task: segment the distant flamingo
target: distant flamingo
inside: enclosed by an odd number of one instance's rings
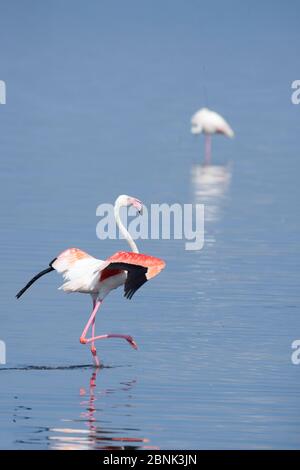
[[[91,350],[96,366],[100,366],[94,342],[99,339],[116,338],[125,339],[135,350],[138,346],[131,336],[119,334],[108,334],[95,336],[95,326],[96,314],[104,299],[110,291],[124,285],[124,296],[131,299],[135,292],[146,282],[158,274],[165,266],[165,262],[158,258],[139,253],[138,249],[134,241],[122,223],[120,217],[120,208],[124,206],[134,206],[140,214],[142,210],[142,203],[138,199],[125,195],[121,195],[116,199],[114,209],[115,219],[120,231],[130,245],[132,252],[117,252],[105,261],[97,259],[77,248],[70,248],[62,252],[58,257],[51,261],[48,268],[35,275],[16,295],[17,299],[40,277],[54,270],[62,274],[65,282],[60,288],[67,292],[77,292],[91,294],[93,303],[93,309],[89,319],[80,337],[80,344],[86,344],[91,343]],[[92,334],[91,338],[86,338],[87,332],[92,324]]]
[[[205,133],[205,164],[209,165],[211,161],[211,135],[214,134],[219,133],[231,138],[234,136],[234,132],[229,125],[222,116],[217,113],[206,108],[202,108],[193,115],[191,121],[192,126],[191,131],[194,135],[195,134]]]

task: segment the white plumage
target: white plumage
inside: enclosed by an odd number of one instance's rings
[[[125,272],[109,277],[103,280],[99,277],[101,273],[108,265],[110,261],[98,259],[76,248],[70,248],[64,252],[54,261],[52,265],[55,270],[63,275],[64,283],[58,288],[68,293],[75,292],[94,294],[97,293],[103,299],[111,290],[115,289],[124,284],[127,276]]]
[[[232,129],[223,117],[217,113],[207,108],[202,108],[193,115],[191,119],[191,133],[196,135],[202,133],[205,135],[205,165],[209,165],[211,162],[211,138],[212,134],[217,134],[217,133],[225,135],[231,138],[235,135]]]
[[[96,292],[99,288],[99,274],[102,268],[105,264],[105,262],[92,257],[92,258],[78,260],[74,264],[70,269],[63,274],[65,282],[58,288],[68,292],[72,292],[91,293]]]
[[[192,126],[191,131],[194,134],[206,133],[207,134],[221,133],[231,138],[235,135],[232,129],[223,117],[219,114],[207,108],[202,108],[193,115],[191,121]]]

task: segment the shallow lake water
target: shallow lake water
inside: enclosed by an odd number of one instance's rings
[[[22,449],[233,449],[300,448],[300,420],[299,401],[300,367],[292,364],[292,342],[300,337],[299,292],[299,180],[300,169],[299,146],[300,106],[292,105],[290,83],[298,78],[299,60],[289,46],[300,41],[295,8],[288,10],[278,2],[264,2],[259,11],[232,1],[227,8],[219,1],[219,11],[203,2],[170,2],[132,3],[128,8],[121,4],[117,12],[109,4],[74,2],[70,17],[71,2],[26,3],[26,7],[13,1],[6,5],[0,19],[0,37],[8,46],[2,50],[0,76],[7,84],[7,104],[0,106],[1,288],[0,339],[6,342],[7,362],[0,366],[0,448]],[[141,252],[164,258],[167,268],[128,301],[119,290],[108,295],[97,317],[97,333],[130,333],[140,346],[136,352],[121,340],[106,340],[97,345],[104,367],[97,371],[92,367],[89,349],[78,341],[91,309],[90,296],[65,294],[57,290],[62,281],[55,272],[41,279],[17,302],[15,293],[63,249],[74,245],[102,259],[127,246],[123,240],[98,240],[96,236],[96,208],[101,202],[112,203],[121,192],[136,196],[146,203],[205,203],[205,244],[200,251],[185,251],[185,240],[136,240]],[[189,133],[190,116],[205,100],[228,119],[237,134],[234,140],[213,137],[213,167],[202,168],[204,142]]]

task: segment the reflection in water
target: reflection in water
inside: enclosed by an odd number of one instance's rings
[[[127,418],[131,416],[129,412],[131,407],[130,402],[132,388],[135,386],[136,380],[132,380],[124,383],[120,383],[120,387],[116,389],[104,389],[96,391],[96,378],[101,369],[97,369],[92,374],[90,379],[88,391],[82,387],[79,392],[80,396],[85,398],[80,403],[80,407],[84,409],[80,414],[80,418],[75,420],[62,420],[65,421],[84,423],[85,428],[65,427],[56,427],[49,430],[54,434],[49,437],[52,449],[63,450],[76,450],[95,449],[110,450],[117,449],[121,450],[132,449],[145,448],[142,444],[148,443],[148,439],[133,437],[110,436],[116,432],[123,432],[138,431],[138,429],[132,429],[126,426],[123,431],[110,428],[101,425],[99,416],[101,413],[101,402],[107,395],[115,393],[117,391],[121,391],[127,394],[125,406],[127,410],[126,413]]]
[[[231,169],[231,165],[222,166],[212,165],[194,165],[192,168],[192,183],[195,202],[205,204],[205,222],[213,222],[217,221],[221,218],[222,206],[225,200],[230,185],[232,172]]]

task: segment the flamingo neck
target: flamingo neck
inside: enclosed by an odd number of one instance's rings
[[[139,253],[139,251],[136,244],[132,238],[128,231],[123,224],[120,217],[120,211],[121,205],[117,204],[115,204],[114,211],[115,218],[117,226],[118,226],[120,231],[124,237],[127,241],[131,249],[134,253]]]

